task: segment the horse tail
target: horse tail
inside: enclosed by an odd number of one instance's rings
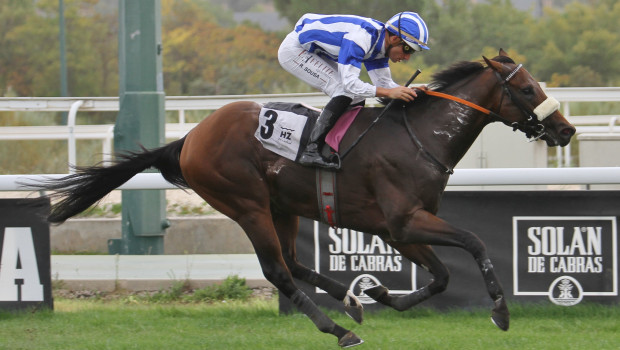
[[[149,150],[143,147],[141,152],[129,152],[118,154],[116,159],[111,166],[102,166],[98,164],[94,166],[80,167],[74,167],[75,173],[59,179],[46,180],[37,184],[27,184],[41,190],[55,191],[48,197],[59,199],[52,206],[48,221],[52,223],[61,223],[73,216],[87,209],[94,204],[98,202],[110,192],[123,184],[137,174],[151,167],[159,169],[167,181],[181,188],[187,188],[188,185],[183,177],[180,166],[179,157],[186,138],[183,138],[170,143],[165,146]]]

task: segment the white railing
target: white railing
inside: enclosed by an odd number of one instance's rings
[[[580,126],[577,120],[574,120],[571,114],[569,102],[616,102],[620,101],[620,88],[616,87],[577,87],[573,88],[545,88],[545,93],[558,99],[562,104],[562,114],[572,123],[577,123],[577,133],[594,132],[608,132],[608,130],[603,131],[593,129],[589,126]],[[559,167],[568,166],[572,163],[571,158],[571,146],[570,144],[563,148],[557,147],[556,150],[557,163]],[[598,124],[593,121],[585,123],[589,124]],[[612,127],[612,133],[617,130]],[[603,124],[609,123],[609,120]],[[615,119],[613,123],[615,124]]]
[[[76,154],[75,139],[97,139],[103,141],[103,151],[104,163],[110,160],[112,152],[112,145],[114,125],[76,125],[76,117],[78,110],[82,112],[110,112],[119,111],[119,97],[18,97],[16,98],[0,98],[0,111],[27,112],[50,112],[69,111],[67,125],[47,126],[34,126],[0,127],[0,140],[68,140],[68,164],[76,164]],[[294,93],[290,94],[225,95],[213,96],[178,96],[166,97],[165,106],[165,111],[176,111],[178,115],[178,123],[166,125],[165,138],[180,138],[197,124],[185,122],[185,112],[193,110],[214,110],[235,101],[254,101],[260,103],[264,103],[272,101],[291,102],[300,102],[317,107],[323,106],[329,101],[328,97],[321,93]],[[377,102],[369,99],[369,105]]]
[[[492,169],[457,169],[450,178],[448,184],[450,186],[478,186],[501,185],[583,185],[620,184],[620,167],[584,167],[580,168],[514,168]],[[21,185],[20,183],[31,183],[63,177],[69,174],[47,174],[45,175],[0,175],[0,191],[34,191],[39,189],[34,187]],[[137,175],[118,188],[122,190],[165,189],[173,189],[178,188],[168,182],[158,173],[142,173]]]
[[[169,111],[208,110],[215,110],[227,104],[238,101],[254,101],[260,103],[276,101],[283,102],[302,102],[314,106],[323,106],[329,101],[328,97],[321,93],[292,93],[288,94],[272,94],[238,95],[194,96],[166,96],[165,103],[165,109]],[[45,111],[49,112],[68,111],[75,102],[84,101],[79,110],[84,112],[105,111],[119,111],[119,97],[113,97],[0,97],[0,111]]]
[[[0,111],[31,111],[46,112],[69,111],[68,125],[54,126],[0,127],[0,140],[38,140],[61,139],[68,141],[69,164],[76,164],[75,139],[99,139],[103,141],[104,162],[110,159],[112,153],[113,125],[75,125],[77,112],[119,111],[119,97],[53,97],[49,98],[29,97],[21,98],[0,98]],[[329,98],[321,93],[294,93],[290,94],[230,95],[210,96],[166,96],[165,111],[176,111],[178,115],[178,123],[167,123],[165,129],[167,138],[179,138],[189,131],[196,123],[186,123],[184,112],[194,110],[214,110],[234,101],[252,101],[263,103],[272,101],[291,102],[298,102],[317,107],[325,106]],[[562,111],[569,121],[577,126],[578,133],[593,132],[620,132],[620,128],[615,125],[620,116],[616,115],[600,116],[571,116],[569,102],[620,102],[620,87],[589,87],[587,88],[546,88],[545,92],[562,102]],[[558,164],[570,164],[570,147],[557,148]],[[368,98],[367,105],[377,104],[375,98]]]

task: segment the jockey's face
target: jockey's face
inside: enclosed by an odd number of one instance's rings
[[[386,56],[393,62],[408,61],[414,51],[408,45],[405,49],[406,44],[396,35],[387,35],[385,40],[386,50]]]

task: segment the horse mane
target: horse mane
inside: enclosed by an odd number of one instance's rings
[[[430,90],[441,91],[454,84],[476,73],[483,71],[487,67],[480,61],[461,61],[451,65],[451,66],[444,70],[436,73],[432,75],[432,81],[427,85]],[[502,63],[507,63],[516,64],[509,56],[495,56],[492,60]],[[385,98],[378,98],[379,102],[384,105],[390,102],[393,99]],[[409,103],[414,103],[422,98],[416,98],[415,100]]]
[[[485,68],[481,62],[473,61],[475,62],[466,61],[462,61],[453,64],[448,68],[432,75],[432,80],[428,87],[429,89],[436,90],[444,90],[449,86],[476,73],[481,71]]]
[[[428,85],[429,89],[438,90],[444,90],[449,86],[485,69],[486,68],[481,61],[462,61],[454,64],[445,70],[435,73],[432,77],[432,82]],[[507,63],[516,64],[509,56],[495,56],[492,60],[502,63]]]

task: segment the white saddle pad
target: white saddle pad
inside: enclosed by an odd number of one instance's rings
[[[298,104],[272,103],[267,103],[262,108],[259,115],[259,124],[254,136],[262,143],[265,148],[291,160],[296,161],[300,153],[300,144],[305,145],[305,139],[302,144],[305,129],[309,125],[307,116],[299,113],[308,112],[308,108],[317,112],[319,111],[311,107]]]

